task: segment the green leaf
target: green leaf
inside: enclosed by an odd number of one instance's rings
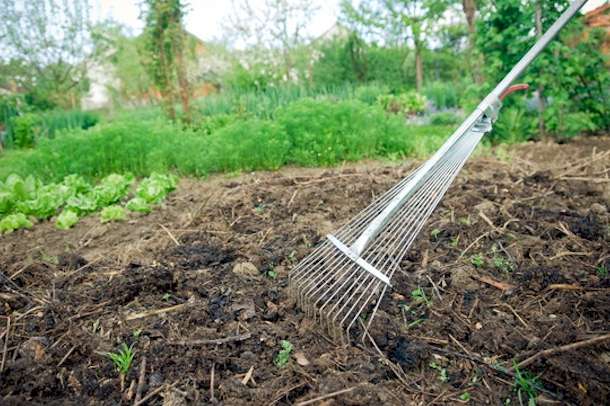
[[[129,187],[133,181],[132,177],[116,174],[111,174],[101,180],[99,184],[93,189],[93,195],[95,196],[95,200],[98,207],[104,207],[115,203],[122,199],[128,192]]]
[[[102,223],[117,221],[122,221],[126,219],[126,212],[124,208],[120,206],[116,205],[113,205],[103,208],[100,214],[100,218]]]
[[[0,233],[10,233],[17,229],[26,228],[31,228],[32,224],[23,213],[15,213],[17,214],[12,214],[0,220]]]
[[[164,175],[156,173],[152,173],[149,177],[142,180],[136,191],[136,195],[149,203],[158,203],[164,199],[168,193],[175,189],[177,182],[177,178],[170,174]]]
[[[141,197],[135,197],[127,202],[126,207],[131,211],[149,214],[151,212],[152,208],[151,207],[147,201]]]
[[[95,197],[91,194],[82,195],[73,196],[68,199],[66,203],[66,208],[74,211],[82,216],[83,215],[95,211],[98,207],[96,203]]]
[[[66,209],[68,210],[63,210],[57,218],[56,223],[56,227],[60,229],[65,230],[70,228],[78,222],[79,218],[78,214],[72,210]]]
[[[279,352],[274,359],[274,364],[280,368],[284,366],[288,363],[290,355],[293,350],[293,346],[290,342],[286,340],[282,340],[280,343],[282,348]]]

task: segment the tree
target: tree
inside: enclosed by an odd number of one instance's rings
[[[87,69],[94,60],[94,51],[91,39],[91,20],[89,14],[90,5],[88,0],[61,1],[57,0],[30,0],[26,1],[0,0],[0,44],[5,62],[12,61],[13,68],[18,68],[13,77],[16,86],[26,91],[31,99],[35,100],[42,107],[50,107],[54,105],[76,107],[80,97],[87,89]]]
[[[190,87],[186,72],[184,16],[184,6],[180,0],[147,0],[147,8],[144,19],[146,24],[144,33],[145,43],[143,54],[144,63],[153,82],[161,94],[164,109],[171,120],[176,120],[176,113],[174,105],[179,97],[182,104],[184,122],[191,122],[190,103],[191,94]]]
[[[570,135],[587,130],[610,129],[610,74],[606,65],[607,57],[600,51],[605,35],[604,30],[585,30],[582,16],[575,16],[561,32],[558,39],[554,40],[530,66],[521,80],[542,92],[544,107],[542,114],[534,113],[540,130],[561,135]],[[519,60],[537,39],[536,25],[539,31],[547,30],[569,4],[569,0],[552,0],[541,2],[517,2],[510,0],[494,0],[481,9],[481,17],[478,22],[477,48],[486,57],[485,70],[489,87],[498,82]],[[509,105],[518,106],[519,98],[515,97],[505,101]],[[544,128],[539,122],[544,119]]]
[[[447,8],[449,2],[441,0],[362,0],[356,8],[350,0],[342,0],[342,10],[346,21],[356,28],[364,29],[367,34],[380,35],[383,41],[388,44],[397,43],[412,43],[415,54],[416,90],[421,93],[424,79],[424,69],[423,58],[424,52],[427,48],[427,40],[432,33],[440,18]]]
[[[232,13],[228,16],[225,28],[230,41],[237,47],[249,46],[252,51],[253,63],[259,63],[263,60],[269,61],[269,57],[281,61],[280,66],[283,78],[287,80],[293,78],[293,71],[297,59],[295,54],[308,39],[307,28],[319,8],[316,1],[306,0],[264,0],[253,7],[250,0],[232,0]]]

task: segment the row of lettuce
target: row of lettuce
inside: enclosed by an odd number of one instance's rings
[[[132,175],[111,174],[103,178],[94,186],[79,175],[68,175],[61,182],[44,184],[34,176],[22,177],[13,173],[4,182],[0,182],[0,233],[9,233],[20,228],[31,228],[35,222],[43,221],[54,218],[56,227],[60,229],[68,229],[75,225],[82,217],[98,212],[101,222],[105,222],[125,220],[129,212],[148,214],[157,205],[161,203],[176,186],[177,178],[170,174],[153,173],[137,183]]]

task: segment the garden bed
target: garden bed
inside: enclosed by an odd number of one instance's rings
[[[539,382],[538,398],[567,404],[602,404],[610,395],[610,340],[586,343],[607,333],[610,316],[610,226],[609,137],[584,138],[564,145],[541,143],[518,147],[498,157],[475,157],[468,163],[406,257],[393,282],[394,289],[385,296],[371,330],[377,349],[367,341],[344,347],[333,344],[294,305],[286,290],[289,269],[323,238],[415,167],[416,162],[401,164],[372,162],[333,169],[284,169],[277,172],[213,178],[206,181],[184,180],[161,209],[126,223],[99,224],[96,218],[86,218],[70,231],[57,231],[50,222],[0,237],[0,268],[2,272],[2,397],[5,404],[134,404],[137,398],[148,404],[292,404],[322,397],[317,404],[408,404],[417,400],[428,404],[483,403],[500,404],[510,397],[517,405],[519,393],[527,403],[526,383]],[[115,351],[122,342],[133,346],[136,355],[121,392],[120,379],[106,352]],[[281,368],[275,361],[283,339],[295,347],[287,364]],[[516,371],[511,366],[539,354]],[[565,345],[586,342],[574,349]]]

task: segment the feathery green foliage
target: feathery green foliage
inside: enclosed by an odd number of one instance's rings
[[[105,354],[112,361],[120,375],[125,375],[128,373],[132,363],[134,356],[133,345],[129,346],[127,346],[124,342],[119,348],[117,352],[109,352]]]

